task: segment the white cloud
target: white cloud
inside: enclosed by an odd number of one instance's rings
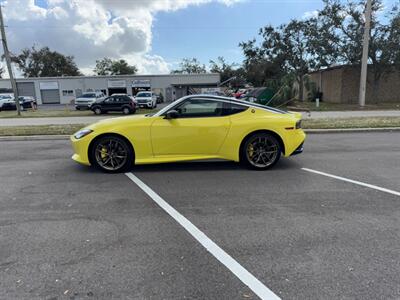
[[[125,58],[129,63],[137,65],[140,73],[168,73],[170,65],[161,57],[156,55],[150,55],[152,39],[152,26],[155,14],[162,11],[166,12],[180,10],[192,5],[202,5],[212,2],[218,2],[225,5],[231,5],[242,0],[149,0],[137,1],[115,0],[47,0],[47,7],[43,8],[36,5],[34,0],[9,0],[4,3],[4,12],[6,21],[8,25],[8,32],[9,46],[12,51],[18,53],[22,48],[34,46],[47,46],[64,54],[75,56],[78,66],[86,73],[93,69],[96,59],[107,57],[118,59]]]
[[[304,19],[308,19],[313,18],[318,16],[318,11],[316,10],[312,10],[314,11],[307,11],[303,14],[302,18]]]

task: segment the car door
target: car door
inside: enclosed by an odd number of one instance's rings
[[[188,98],[171,109],[178,111],[178,118],[170,119],[165,119],[165,116],[160,116],[156,118],[151,127],[151,133],[153,152],[154,156],[173,155],[213,155],[217,154],[223,143],[230,129],[230,118],[223,114],[224,102],[213,99],[201,98]]]
[[[105,110],[110,111],[115,111],[117,107],[118,103],[117,102],[117,96],[111,96],[107,98],[106,98],[104,102],[104,106]]]

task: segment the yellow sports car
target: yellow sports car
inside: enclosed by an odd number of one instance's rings
[[[254,169],[263,170],[272,167],[280,158],[281,154],[286,157],[302,152],[305,134],[301,128],[301,114],[286,112],[265,106],[225,97],[205,95],[190,95],[177,100],[155,114],[139,115],[109,119],[101,121],[86,127],[74,134],[71,138],[74,151],[73,160],[86,165],[91,165],[107,172],[119,172],[126,171],[135,164],[148,164],[207,159],[222,159],[236,161]]]

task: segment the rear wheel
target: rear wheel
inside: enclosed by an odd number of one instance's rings
[[[123,139],[117,136],[109,135],[111,136],[104,136],[96,140],[91,148],[90,159],[93,165],[98,168],[105,172],[111,173],[115,173],[127,171],[132,165],[134,160],[134,156],[133,151],[129,144]]]
[[[271,134],[267,133],[256,133],[247,138],[243,144],[240,153],[240,162],[246,166],[252,169],[261,170],[265,170],[270,168],[277,163],[280,158],[281,154],[281,146],[279,142],[275,136]]]
[[[123,107],[122,111],[123,113],[123,114],[127,115],[131,113],[131,109],[127,107]]]

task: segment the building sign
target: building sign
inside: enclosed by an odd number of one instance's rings
[[[40,89],[41,90],[54,90],[59,89],[58,84],[58,82],[56,81],[50,81],[46,82],[41,82],[39,83]]]
[[[221,92],[221,88],[217,87],[215,88],[201,88],[201,93],[204,94],[215,94]]]
[[[132,87],[137,88],[145,88],[149,87],[150,89],[151,85],[151,81],[149,80],[133,80],[132,83]]]
[[[108,80],[108,88],[126,88],[126,81],[124,80]]]

